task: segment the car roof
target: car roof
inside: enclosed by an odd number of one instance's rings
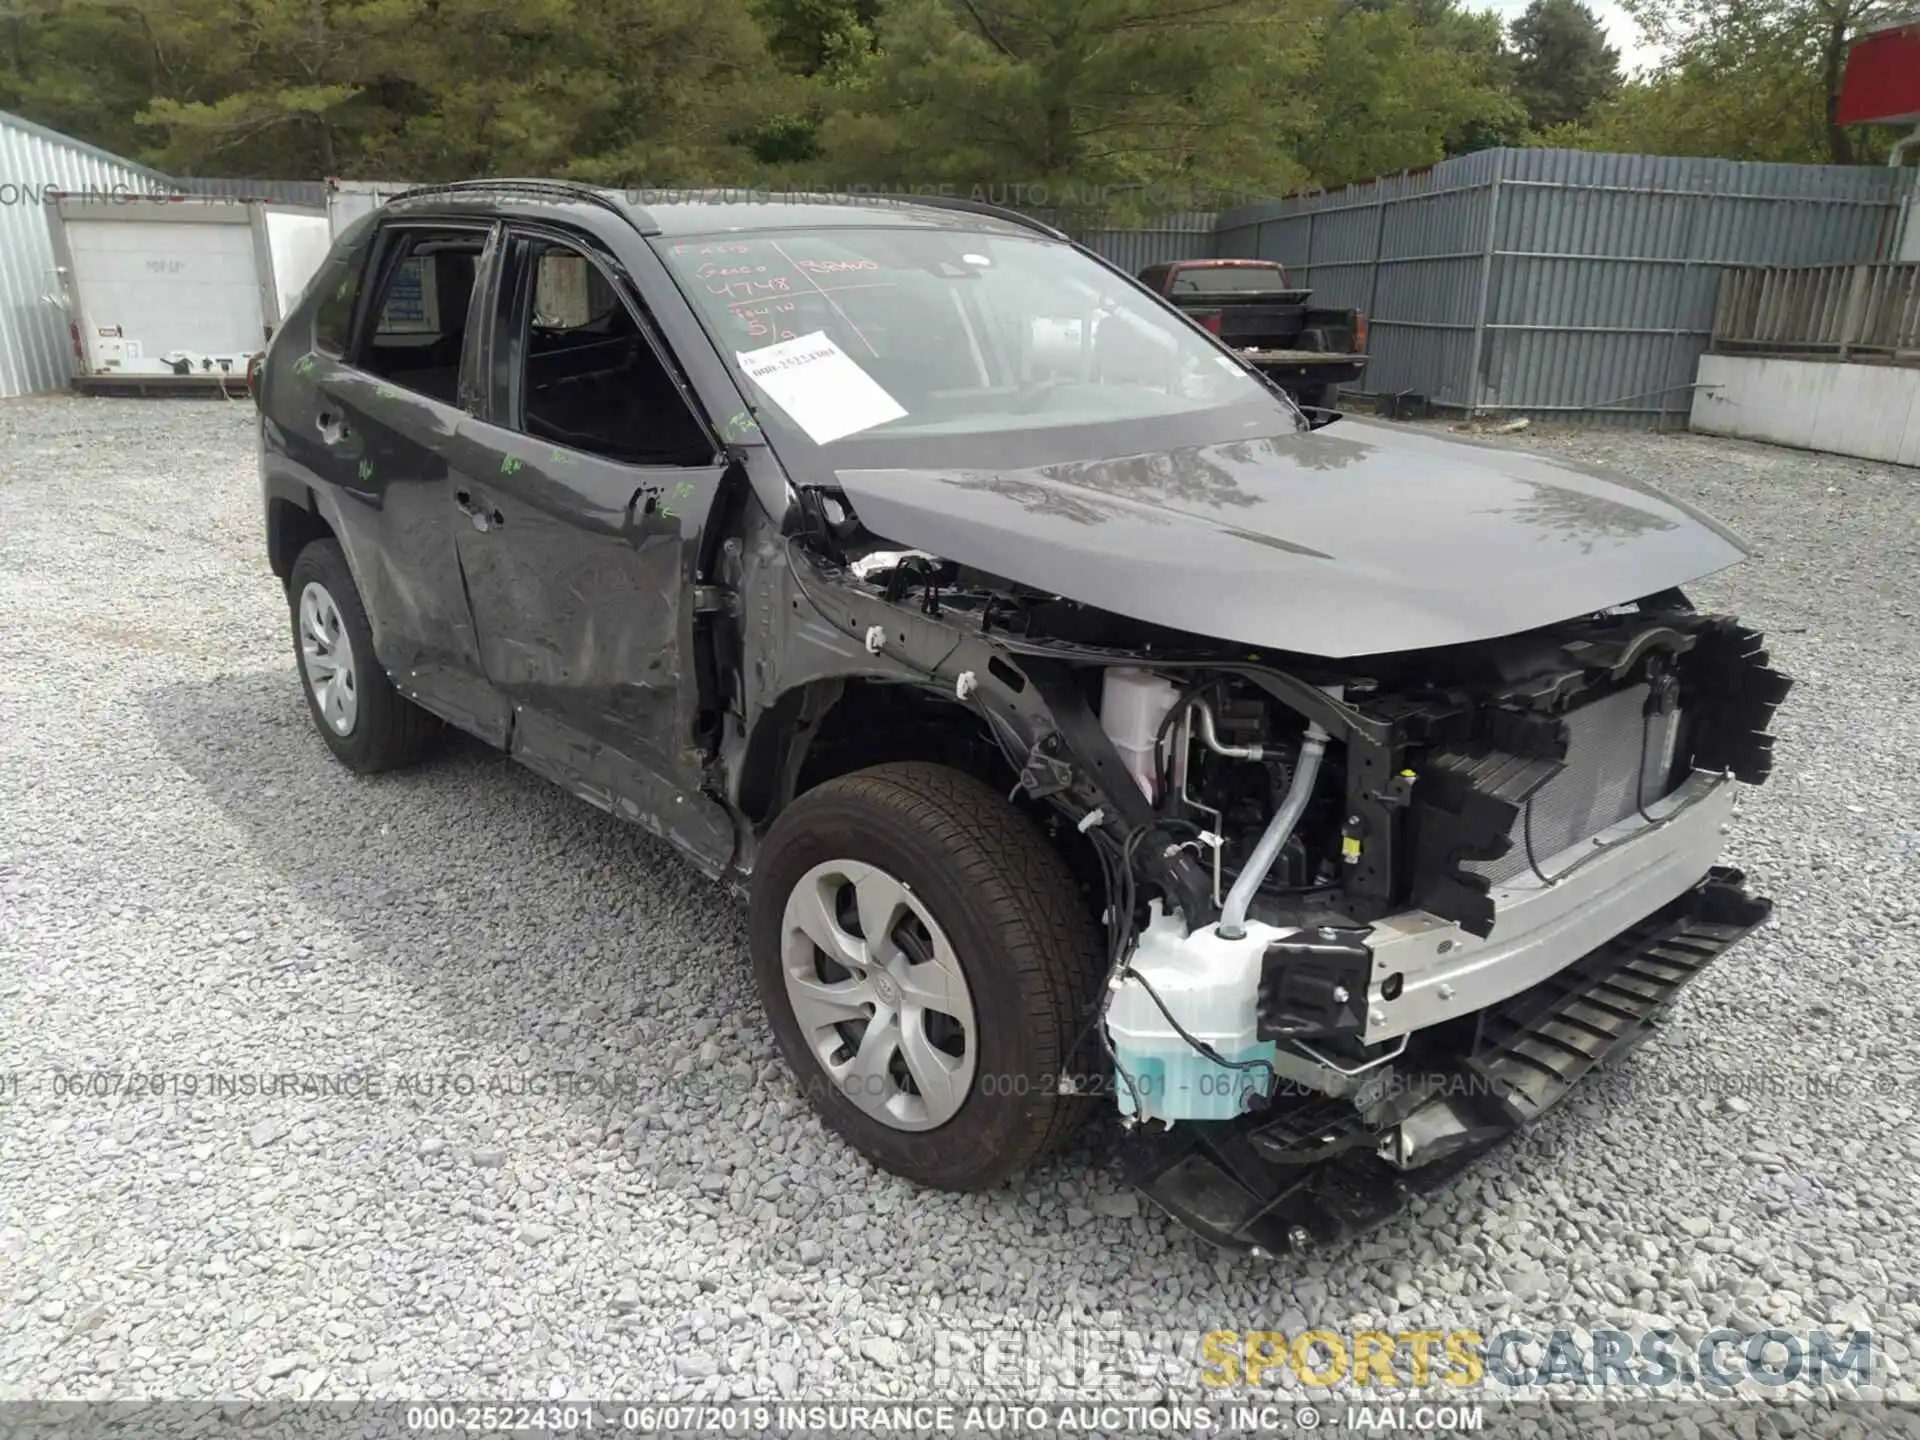
[[[522,212],[548,206],[593,206],[623,214],[641,233],[669,238],[731,232],[841,228],[926,228],[1067,239],[1061,231],[1018,213],[963,197],[809,193],[744,187],[707,190],[617,189],[556,180],[488,179],[421,187],[394,198],[387,207],[397,213],[434,208],[453,199],[464,209],[497,207]]]

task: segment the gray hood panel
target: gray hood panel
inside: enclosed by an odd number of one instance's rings
[[[1517,633],[1686,583],[1735,563],[1748,552],[1734,536],[1699,512],[1648,487],[1537,456],[1365,422],[1344,421],[1326,429],[1150,454],[998,472],[914,469],[840,471],[840,487],[867,529],[880,537],[1134,619],[1234,642],[1335,658],[1471,642]]]

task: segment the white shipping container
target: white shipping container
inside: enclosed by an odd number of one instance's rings
[[[324,259],[331,241],[327,218],[323,212],[261,202],[192,197],[146,198],[56,197],[48,201],[48,218],[60,286],[74,344],[78,384],[128,378],[217,381],[223,376],[244,377],[250,356],[258,355]]]
[[[295,307],[307,284],[323,264],[331,248],[332,236],[330,226],[318,212],[272,206],[265,211],[272,271],[277,297],[277,316],[282,319]]]
[[[353,221],[371,212],[395,197],[419,186],[409,182],[388,182],[328,180],[327,210],[331,235],[337,237]]]

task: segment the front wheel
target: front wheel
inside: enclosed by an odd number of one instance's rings
[[[1060,1089],[1099,971],[1095,928],[1063,859],[1003,796],[961,772],[925,762],[888,764],[830,781],[796,799],[773,826],[754,867],[751,932],[755,980],[778,1042],[801,1088],[829,1125],[880,1167],[934,1188],[968,1191],[998,1185],[1051,1150],[1086,1113],[1086,1101]]]

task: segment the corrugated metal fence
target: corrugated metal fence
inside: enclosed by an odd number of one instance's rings
[[[1720,270],[1728,263],[1794,264],[1875,260],[1890,251],[1915,172],[1507,148],[1458,157],[1423,171],[1228,212],[1219,218],[1218,254],[1283,259],[1324,303],[1362,307],[1372,322],[1366,392],[1419,395],[1447,408],[1600,419],[1637,425],[1685,422],[1696,365],[1712,330]]]
[[[48,192],[91,192],[112,197],[170,189],[167,177],[0,111],[0,398],[33,393],[64,387],[72,372],[72,350],[45,210]]]
[[[1054,225],[1132,275],[1150,265],[1188,259],[1209,258],[1215,254],[1217,216],[1210,212],[1174,212],[1156,216],[1140,227],[1088,227],[1071,215],[1054,215],[1034,210],[1033,217]]]

